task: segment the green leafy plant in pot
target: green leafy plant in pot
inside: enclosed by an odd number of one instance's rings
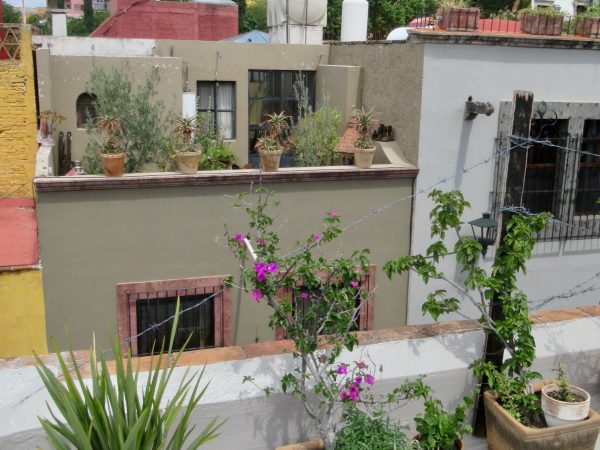
[[[477,31],[480,17],[480,9],[477,7],[471,7],[469,0],[445,0],[440,3],[439,8],[436,14],[437,20],[437,28],[444,31]]]
[[[99,152],[104,174],[108,177],[122,176],[125,158],[125,152],[123,148],[123,141],[121,138],[121,122],[116,116],[106,115],[96,117],[96,124],[105,136],[105,141],[99,145]]]
[[[575,34],[578,36],[594,38],[600,38],[600,5],[595,5],[583,13],[577,15],[575,19],[576,24],[575,29]]]
[[[261,125],[266,126],[266,134],[257,140],[256,146],[260,157],[262,170],[266,172],[273,172],[278,170],[283,150],[280,140],[284,134],[286,134],[289,128],[288,117],[283,111],[280,113],[267,114],[266,119]]]
[[[556,378],[555,383],[548,384],[543,387],[541,393],[541,405],[547,425],[551,427],[562,425],[584,420],[588,417],[590,405],[590,397],[589,393],[582,389],[569,384],[563,364],[559,364],[559,366],[556,370]]]
[[[372,136],[374,129],[379,125],[379,120],[374,112],[372,107],[368,112],[363,108],[354,108],[351,115],[352,118],[355,122],[355,129],[358,133],[358,137],[354,144],[354,155],[355,165],[362,169],[367,169],[371,167],[376,148]]]
[[[561,36],[564,18],[564,13],[552,7],[544,8],[536,7],[538,8],[530,8],[519,11],[520,28],[522,33],[549,36]]]
[[[173,130],[177,144],[176,145],[176,153],[179,165],[180,172],[183,174],[195,174],[198,169],[198,165],[201,153],[200,147],[194,143],[193,139],[196,128],[196,117],[189,117],[181,116],[176,119]]]

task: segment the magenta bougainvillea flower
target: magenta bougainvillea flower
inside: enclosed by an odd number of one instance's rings
[[[315,241],[319,241],[320,238],[318,234],[316,233],[314,233],[313,236],[313,240]]]
[[[366,374],[365,377],[365,383],[369,385],[373,385],[375,381],[375,377],[369,374]]]
[[[336,210],[331,210],[329,213],[329,215],[333,218],[339,217],[339,212]]]
[[[347,373],[347,366],[345,365],[339,365],[337,369],[337,374],[342,375],[348,374]]]
[[[244,236],[242,234],[238,233],[235,236],[235,240],[240,243],[243,243],[244,241]]]
[[[255,302],[259,302],[263,295],[261,290],[259,289],[254,289],[251,294],[252,298]]]
[[[306,300],[310,299],[309,298],[309,293],[306,291],[301,291],[300,294],[301,299]]]
[[[365,362],[361,361],[357,364],[357,365],[359,369],[363,370],[364,369],[368,366],[367,365]]]
[[[267,267],[264,263],[260,262],[256,263],[255,262],[254,270],[256,274],[257,280],[261,282],[265,281],[267,277]]]
[[[267,270],[270,274],[274,274],[278,272],[278,264],[275,262],[271,263],[270,262],[267,266]]]
[[[359,283],[356,281],[350,281],[350,285],[355,288],[359,286]]]
[[[343,400],[347,400],[349,397],[348,393],[345,391],[341,391],[340,394],[341,399]]]
[[[355,379],[355,383],[356,385],[360,385],[362,383],[363,379],[361,376],[357,376]]]
[[[258,246],[260,246],[264,245],[264,240],[260,239],[259,238],[257,242]]]

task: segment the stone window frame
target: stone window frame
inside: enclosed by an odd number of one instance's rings
[[[151,300],[157,297],[139,297],[140,294],[157,293],[159,298],[167,297],[169,293],[178,292],[194,289],[200,289],[213,288],[214,292],[222,292],[221,301],[215,301],[214,308],[214,347],[228,347],[233,345],[232,314],[232,288],[225,285],[225,281],[231,275],[217,275],[200,277],[121,283],[117,284],[117,318],[119,339],[124,353],[130,348],[132,355],[137,356],[137,313],[137,302]],[[132,294],[138,297],[134,300],[130,299]]]
[[[213,103],[212,105],[213,123],[214,130],[220,130],[220,125],[218,119],[218,113],[227,113],[232,115],[232,132],[231,136],[223,136],[223,139],[228,141],[232,140],[236,140],[237,132],[237,85],[236,81],[201,80],[197,80],[196,102],[197,104],[196,109],[198,114],[205,114],[209,112],[209,109],[201,108],[201,104],[200,87],[202,84],[211,86],[213,93],[211,99]],[[217,102],[219,89],[220,85],[229,86],[231,87],[233,99],[233,108],[229,109],[221,107]]]
[[[88,120],[94,120],[96,116],[96,111],[94,103],[96,100],[96,96],[93,94],[88,92],[84,92],[77,96],[76,103],[76,127],[79,129],[85,129],[87,125]],[[90,116],[88,119],[87,112],[90,111]],[[93,113],[92,110],[93,107]]]
[[[360,312],[359,313],[359,328],[356,332],[368,331],[373,330],[375,305],[375,290],[370,288],[376,286],[376,264],[369,264],[367,272],[362,274],[360,278],[360,287],[367,286],[366,292],[368,293],[368,299],[364,302]],[[280,340],[287,339],[284,328],[280,326],[276,326],[275,331],[275,340]],[[291,295],[291,291],[285,287],[278,290],[278,298],[281,300]],[[317,273],[322,279],[327,275],[323,273]]]
[[[533,102],[534,119],[539,118],[535,112],[539,107],[547,111],[545,118],[567,120],[567,147],[574,145],[581,146],[585,123],[589,120],[600,120],[600,103],[590,102],[548,102],[540,100]],[[594,215],[580,216],[575,214],[576,189],[571,189],[571,195],[560,206],[557,211],[553,212],[558,220],[580,227],[591,230],[591,234],[575,235],[566,227],[558,227],[552,223],[548,225],[547,229],[538,235],[538,239],[553,241],[568,239],[597,238],[600,233],[600,215]],[[508,154],[498,159],[493,176],[491,198],[492,209],[497,220],[501,220],[501,214],[497,211],[497,207],[502,204],[506,189],[508,170]],[[574,152],[569,152],[559,157],[560,170],[562,174],[557,183],[557,189],[562,193],[577,185],[577,177],[579,173],[579,162]],[[502,150],[507,143],[506,135],[510,133],[510,126],[512,107],[512,101],[500,101],[497,144],[496,150]],[[574,169],[567,171],[565,167]]]

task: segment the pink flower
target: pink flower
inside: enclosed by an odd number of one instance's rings
[[[271,263],[270,262],[267,266],[267,270],[270,274],[274,274],[278,272],[278,264],[275,262]]]
[[[349,396],[347,392],[345,391],[341,391],[340,394],[341,399],[343,400],[347,400]]]
[[[369,385],[373,385],[375,381],[375,377],[369,374],[366,374],[365,377],[365,383]]]
[[[313,240],[315,241],[319,241],[320,238],[318,234],[316,233],[314,233],[313,236]]]
[[[367,367],[366,363],[365,363],[362,361],[360,361],[357,365],[359,369],[365,369]]]
[[[254,269],[258,281],[262,282],[266,280],[267,276],[267,272],[268,268],[267,267],[264,263],[260,262],[259,262],[255,264]]]
[[[253,290],[251,295],[253,300],[258,303],[262,297],[263,295],[261,290],[260,289],[256,289],[254,290]]]
[[[342,364],[343,365],[338,366],[337,370],[337,374],[339,375],[343,375],[347,374],[347,366]]]
[[[244,241],[244,236],[242,234],[238,233],[235,236],[235,240],[240,243],[243,243]]]
[[[348,390],[348,392],[350,400],[354,402],[358,401],[359,397],[359,389],[357,385],[356,384],[352,384]]]
[[[336,210],[331,210],[329,213],[329,215],[333,218],[339,217],[339,212]]]
[[[306,291],[301,291],[300,294],[301,299],[306,300],[310,299],[309,298],[309,293]]]
[[[264,245],[264,240],[260,239],[259,238],[257,242],[258,246],[260,246]]]
[[[356,281],[350,281],[350,285],[355,288],[359,286],[359,283]]]
[[[355,379],[355,381],[356,385],[360,385],[362,383],[363,379],[361,376],[357,376]]]

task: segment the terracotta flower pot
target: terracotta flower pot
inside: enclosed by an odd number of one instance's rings
[[[180,172],[183,174],[196,174],[198,170],[199,159],[202,152],[196,151],[198,152],[181,152],[177,153],[178,160]]]
[[[300,443],[281,446],[276,448],[276,450],[322,450],[325,448],[323,439],[316,439],[314,440],[308,441]]]
[[[125,158],[125,154],[121,153],[116,154],[102,154],[100,155],[105,176],[110,177],[115,177],[122,176],[123,172],[124,162]]]
[[[376,148],[363,149],[355,148],[354,153],[354,158],[355,166],[362,169],[367,169],[371,167],[375,152]]]
[[[555,384],[548,384],[542,388],[541,395],[541,406],[548,426],[551,427],[562,425],[584,420],[588,417],[590,406],[590,395],[585,391],[575,386],[568,386],[572,394],[585,400],[574,402],[566,402],[555,399],[550,395],[554,392],[558,391],[558,386]]]
[[[587,17],[585,18],[577,18],[576,33],[577,36],[596,38],[600,38],[600,17]]]
[[[262,171],[267,172],[274,172],[278,171],[280,164],[281,156],[283,152],[282,151],[276,152],[266,152],[259,150]]]
[[[530,13],[525,13],[520,16],[520,29],[522,33],[549,36],[560,36],[562,32],[563,19],[564,19],[562,15],[552,16],[532,14]]]
[[[444,7],[439,9],[437,13],[438,21],[437,26],[440,30],[447,31],[466,31],[470,32],[477,31],[480,14],[480,8],[460,8]]]
[[[532,428],[524,426],[511,416],[506,411],[497,401],[497,395],[492,391],[486,391],[484,395],[488,450],[537,450],[560,449],[594,450],[600,427],[600,416],[590,408],[588,418],[582,421],[560,426],[543,428]]]

